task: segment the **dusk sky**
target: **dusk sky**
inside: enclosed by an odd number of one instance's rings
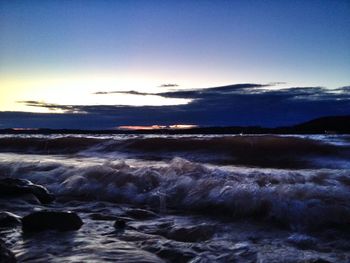
[[[185,124],[209,126],[244,125],[276,126],[293,124],[322,116],[350,114],[350,0],[252,1],[101,1],[33,1],[0,0],[0,128],[25,128],[32,127],[98,129],[108,129],[128,125],[164,125]]]

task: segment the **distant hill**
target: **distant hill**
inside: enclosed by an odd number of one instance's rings
[[[168,129],[146,130],[94,130],[52,129],[4,129],[0,130],[0,134],[76,134],[334,134],[350,134],[350,115],[344,116],[328,116],[315,119],[299,124],[292,126],[271,128],[267,128],[256,126],[240,126],[218,127],[201,127],[186,129]]]
[[[302,131],[314,133],[316,132],[321,133],[350,133],[350,115],[346,116],[334,116],[318,118],[307,122],[296,125],[292,128],[300,132]]]

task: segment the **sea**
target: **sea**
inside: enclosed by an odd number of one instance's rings
[[[7,177],[25,179],[45,187],[57,198],[52,204],[44,205],[36,200],[0,199],[0,210],[24,216],[32,212],[45,209],[76,212],[85,223],[78,231],[59,232],[48,231],[30,235],[23,234],[20,227],[0,230],[0,237],[15,254],[19,262],[189,262],[193,263],[228,262],[350,262],[350,135],[344,135],[173,135],[161,134],[153,135],[129,134],[125,135],[69,134],[42,135],[38,134],[2,134],[0,138],[0,178]],[[114,226],[115,220],[123,220],[127,224],[122,227]]]

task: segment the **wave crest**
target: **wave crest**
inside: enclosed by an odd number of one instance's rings
[[[239,171],[235,172],[219,169],[213,169],[206,166],[179,158],[175,158],[166,167],[158,167],[146,166],[139,168],[130,166],[123,161],[106,162],[102,165],[66,165],[41,162],[37,163],[25,162],[18,164],[16,168],[11,164],[2,164],[0,168],[2,173],[15,177],[24,177],[32,181],[46,186],[63,200],[100,200],[121,203],[128,203],[149,206],[156,210],[173,209],[183,211],[209,214],[215,216],[226,216],[233,219],[242,218],[252,218],[273,222],[299,230],[311,230],[332,227],[348,226],[350,222],[350,208],[348,202],[350,198],[349,184],[344,183],[343,177],[349,178],[350,174],[346,171],[305,171],[301,173],[277,170],[262,171],[258,170],[247,173]]]

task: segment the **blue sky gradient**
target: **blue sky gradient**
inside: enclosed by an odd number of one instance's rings
[[[133,110],[142,111],[143,106],[158,106],[181,103],[162,96],[149,97],[147,105],[135,104],[136,95],[125,97],[121,94],[102,96],[91,97],[94,92],[103,91],[133,90],[138,92],[155,93],[171,91],[174,87],[160,88],[161,84],[176,83],[178,90],[198,89],[243,83],[267,84],[273,82],[284,82],[270,88],[313,87],[322,87],[326,89],[335,89],[350,85],[350,2],[345,0],[275,1],[134,1],[34,1],[10,1],[0,0],[0,91],[3,98],[1,110],[3,114],[14,111],[32,112],[46,107],[25,104],[20,101],[34,101],[49,104],[80,106],[106,106],[118,108],[121,101],[138,106]],[[261,107],[259,102],[245,98],[247,107],[244,118],[262,124],[276,125],[304,119],[308,116],[325,115],[324,111],[310,113],[307,109],[284,121],[279,119],[266,121],[264,116],[253,118],[249,109]],[[225,125],[242,123],[236,116],[216,122]],[[146,121],[140,117],[134,124],[158,124],[162,119]],[[73,90],[77,101],[66,100],[68,90]],[[127,123],[112,121],[100,128],[107,128]],[[348,109],[329,110],[329,114],[341,113],[350,114]],[[71,79],[67,76],[79,76],[78,84],[66,84]],[[193,118],[186,122],[201,123],[201,117],[192,114]],[[0,122],[1,127],[11,126],[8,121]],[[107,78],[113,79],[107,86],[103,80]],[[216,125],[214,120],[206,124]],[[42,126],[51,126],[49,121]],[[91,81],[92,76],[96,78],[96,82]],[[230,107],[234,110],[234,106],[227,102]],[[68,80],[62,85],[61,80]]]

